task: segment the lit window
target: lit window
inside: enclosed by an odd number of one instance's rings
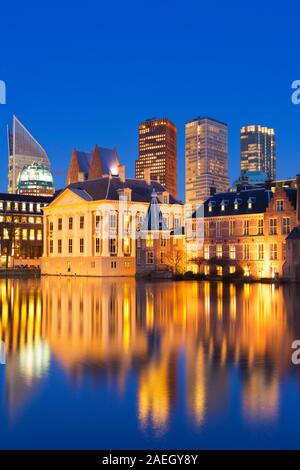
[[[125,237],[123,241],[123,250],[124,254],[130,254],[131,250],[131,246],[130,239],[129,237]]]
[[[33,204],[34,203],[30,203],[29,206],[29,211],[32,212],[33,212],[34,209]]]
[[[270,235],[277,235],[277,219],[275,218],[271,218],[269,222],[269,231]]]
[[[148,248],[153,247],[154,243],[153,235],[152,234],[148,234],[147,236],[146,243],[146,247]]]
[[[236,258],[236,249],[235,245],[230,245],[229,248],[229,255],[230,259],[235,260]]]
[[[39,229],[37,231],[37,240],[41,241],[42,239],[42,231],[43,230]]]
[[[277,244],[275,243],[271,243],[270,248],[270,260],[277,260],[278,258]]]
[[[277,200],[276,203],[276,211],[278,212],[282,212],[284,209],[284,201],[282,200]]]
[[[244,220],[244,235],[247,236],[249,235],[249,220]]]
[[[26,204],[24,201],[22,204],[22,211],[26,211]]]
[[[27,229],[22,229],[22,238],[23,240],[27,240],[28,236],[27,238]]]
[[[222,256],[222,246],[221,244],[217,244],[216,249],[217,258],[221,258]]]
[[[207,260],[211,259],[210,258],[210,250],[209,245],[205,245],[204,248],[204,258]]]
[[[259,244],[258,247],[258,259],[261,261],[265,260],[264,259],[264,244]]]
[[[243,254],[244,260],[249,260],[250,258],[250,246],[249,244],[245,244],[243,247]]]
[[[0,210],[3,211],[3,201],[0,201]]]
[[[264,221],[263,219],[259,219],[258,222],[258,235],[263,235],[264,231]]]
[[[18,211],[19,207],[19,205],[16,201],[14,204],[14,210],[17,211]]]
[[[11,210],[11,202],[9,201],[7,201],[6,209],[9,211]]]
[[[41,204],[39,203],[37,203],[37,211],[40,212],[41,210]]]
[[[35,240],[35,231],[34,229],[30,229],[29,234],[29,239],[31,240]]]

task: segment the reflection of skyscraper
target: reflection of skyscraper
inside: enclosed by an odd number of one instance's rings
[[[245,126],[241,128],[240,140],[241,148],[241,172],[265,172],[270,179],[276,179],[276,151],[275,134],[274,129],[260,126],[257,126]]]
[[[224,192],[228,190],[229,183],[228,176],[228,146],[227,142],[228,136],[227,124],[221,122],[207,117],[195,119],[186,123],[185,157],[186,161],[186,203],[198,205],[203,202],[214,192]]]
[[[42,147],[29,132],[18,119],[14,115],[13,120],[13,128],[12,133],[8,126],[7,128],[8,134],[8,154],[9,158],[8,179],[8,193],[16,193],[18,176],[25,165],[29,165],[35,162],[41,164],[50,169],[50,163],[47,155],[45,151]]]

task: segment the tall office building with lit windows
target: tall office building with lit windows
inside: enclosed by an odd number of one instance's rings
[[[177,196],[177,128],[168,118],[157,119],[153,118],[142,122],[139,126],[139,157],[136,161],[135,170],[136,179],[142,179],[145,177],[144,170],[150,169],[150,178],[154,180],[158,180],[167,190],[171,194],[175,197]]]
[[[223,192],[227,191],[229,186],[228,169],[228,131],[227,124],[208,117],[201,117],[187,122],[185,126],[185,152],[186,174],[185,180],[186,190],[186,203],[195,205],[196,206],[202,203],[215,192]]]
[[[276,179],[276,149],[275,132],[273,128],[263,127],[259,125],[243,126],[240,132],[241,158],[240,163],[241,169],[241,173],[256,171],[257,172],[265,172],[270,179]]]

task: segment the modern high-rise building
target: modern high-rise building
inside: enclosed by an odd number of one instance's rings
[[[38,163],[50,169],[50,163],[47,155],[45,151],[42,147],[17,118],[16,116],[13,116],[13,125],[12,132],[8,126],[7,128],[8,142],[8,155],[9,159],[8,172],[8,193],[17,193],[17,184],[19,175],[25,165],[30,165],[33,163]]]
[[[248,171],[256,171],[265,172],[270,179],[276,179],[276,145],[274,129],[257,125],[250,126],[245,126],[241,128],[240,136],[241,154],[241,173]]]
[[[34,162],[33,164],[29,165],[25,165],[19,174],[17,185],[17,193],[25,195],[41,196],[48,197],[53,196],[54,192],[54,187],[53,176],[48,168],[38,163]]]
[[[150,169],[150,179],[159,181],[167,190],[171,194],[175,197],[177,196],[177,127],[167,118],[158,119],[153,118],[140,123],[139,128],[139,157],[136,161],[135,170],[136,179],[142,179],[145,177],[144,173],[145,169]]]
[[[202,203],[215,192],[222,192],[227,191],[229,186],[228,169],[228,131],[227,124],[208,117],[199,117],[186,123],[185,128],[185,152],[186,174],[185,185],[186,183],[186,204],[198,205]]]

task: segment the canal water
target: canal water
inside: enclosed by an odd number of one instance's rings
[[[300,338],[300,288],[290,285],[277,287],[264,284],[239,285],[191,281],[155,283],[116,278],[96,279],[47,277],[40,280],[0,280],[0,330],[1,352],[0,379],[0,449],[9,449],[219,449],[300,448],[299,430],[300,408],[300,365],[292,365],[292,342]]]

